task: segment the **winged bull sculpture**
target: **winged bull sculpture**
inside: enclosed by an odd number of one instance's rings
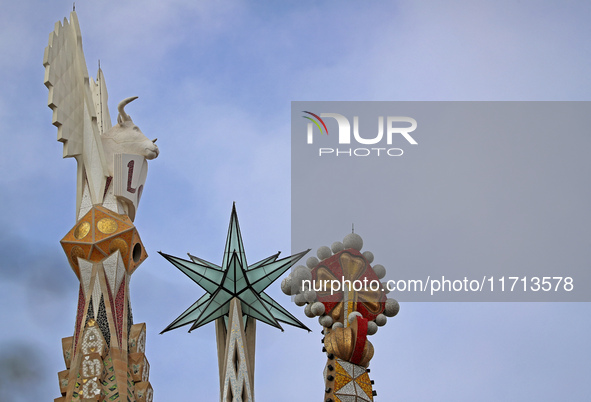
[[[102,205],[134,220],[147,174],[147,160],[156,158],[160,152],[154,140],[149,140],[134,123],[125,110],[125,106],[138,97],[131,97],[119,102],[117,124],[112,127],[108,107],[108,95],[103,73],[99,66],[96,81],[89,77],[82,48],[81,34],[76,14],[72,11],[70,18],[56,23],[44,55],[45,76],[44,81],[49,90],[48,106],[53,110],[53,124],[58,127],[58,140],[64,144],[63,158],[72,157],[78,161],[76,219],[80,218],[94,205]]]

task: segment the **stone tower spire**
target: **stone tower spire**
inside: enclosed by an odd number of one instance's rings
[[[108,96],[103,74],[99,67],[96,81],[89,78],[82,48],[80,29],[75,11],[70,14],[70,21],[57,22],[44,54],[45,77],[44,81],[49,90],[48,106],[53,110],[53,124],[58,127],[58,140],[64,144],[64,157],[74,157],[77,162],[77,187],[75,224],[60,242],[68,262],[80,282],[77,312],[73,335],[62,340],[63,352],[66,369],[58,373],[61,396],[54,401],[153,401],[152,388],[148,380],[149,365],[145,355],[146,327],[144,323],[134,324],[130,302],[129,285],[132,274],[148,256],[133,222],[147,176],[147,159],[158,157],[158,147],[142,134],[124,111],[125,106],[135,98],[128,98],[119,104],[118,124],[112,126],[107,105]]]

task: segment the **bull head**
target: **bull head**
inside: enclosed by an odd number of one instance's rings
[[[155,143],[157,139],[149,140],[140,130],[138,126],[134,124],[131,118],[124,110],[125,106],[137,98],[137,96],[125,99],[118,104],[118,111],[117,124],[101,135],[105,157],[109,170],[109,174],[113,177],[113,155],[119,153],[140,155],[149,160],[156,158],[159,153],[158,147]]]

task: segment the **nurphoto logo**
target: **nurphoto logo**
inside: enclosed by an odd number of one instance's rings
[[[353,139],[351,135],[351,125],[349,119],[342,114],[334,113],[324,113],[316,114],[309,111],[302,111],[309,116],[301,116],[308,120],[307,127],[307,144],[314,144],[314,132],[324,135],[329,136],[328,128],[323,118],[334,118],[338,126],[338,142],[339,146],[345,145],[356,144],[364,145],[366,147],[320,147],[318,156],[353,156],[360,157],[373,155],[378,156],[402,156],[404,152],[400,147],[390,147],[393,143],[393,137],[400,136],[412,145],[418,145],[417,141],[409,134],[417,128],[417,121],[411,117],[397,116],[378,116],[378,130],[374,137],[362,137],[359,128],[359,116],[353,116]]]

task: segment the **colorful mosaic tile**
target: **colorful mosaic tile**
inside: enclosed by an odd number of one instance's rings
[[[335,401],[350,402],[369,402],[373,401],[373,393],[371,381],[365,368],[336,358],[335,363],[335,374],[334,393]]]
[[[107,346],[110,347],[110,338],[111,338],[109,325],[105,306],[104,299],[105,298],[101,297],[97,316],[96,320],[106,342]]]
[[[130,274],[147,258],[147,254],[135,227],[129,217],[114,212],[101,206],[95,205],[76,224],[64,237],[61,241],[62,247],[75,274],[80,278],[80,270],[78,258],[95,262],[100,262],[118,249],[121,253],[125,267]]]
[[[104,360],[105,374],[102,384],[104,395],[105,393],[105,401],[114,401],[119,400],[119,395],[114,366],[113,361],[110,355],[107,355]]]
[[[129,334],[131,329],[131,327],[133,324],[133,317],[131,307],[131,303],[128,302],[127,305],[127,334]]]

